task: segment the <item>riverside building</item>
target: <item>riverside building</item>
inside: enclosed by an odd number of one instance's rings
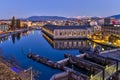
[[[120,25],[106,25],[108,26],[103,26],[102,29],[103,32],[107,34],[112,35],[120,36]]]
[[[91,27],[87,25],[85,26],[59,26],[51,25],[47,25],[42,28],[42,29],[44,33],[45,33],[50,37],[54,39],[72,39],[83,38],[81,39],[85,38],[86,38],[86,39],[90,37],[92,33],[91,31]]]

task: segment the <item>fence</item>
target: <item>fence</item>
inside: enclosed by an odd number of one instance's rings
[[[114,64],[110,66],[106,66],[105,71],[105,76],[104,74],[105,80],[109,77],[116,72],[116,66],[117,68],[116,64]]]
[[[103,80],[103,71],[100,72],[93,76],[91,74],[90,79],[91,80]]]

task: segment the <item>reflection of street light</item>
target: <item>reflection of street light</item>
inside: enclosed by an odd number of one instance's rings
[[[26,70],[23,71],[26,72],[30,70],[31,72],[31,80],[33,80],[33,78],[32,67],[31,67]]]

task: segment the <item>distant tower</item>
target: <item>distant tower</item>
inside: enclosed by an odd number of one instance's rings
[[[14,30],[15,28],[15,17],[13,15],[11,22],[11,29]]]
[[[21,28],[21,24],[20,19],[17,19],[16,22],[16,26],[17,28]]]

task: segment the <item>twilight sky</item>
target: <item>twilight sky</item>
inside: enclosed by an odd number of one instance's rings
[[[108,16],[118,14],[120,14],[120,0],[0,0],[0,19],[7,19],[12,17],[13,15],[18,18],[25,18],[31,16],[54,16],[52,15],[59,16],[64,16],[68,17],[79,16]]]

